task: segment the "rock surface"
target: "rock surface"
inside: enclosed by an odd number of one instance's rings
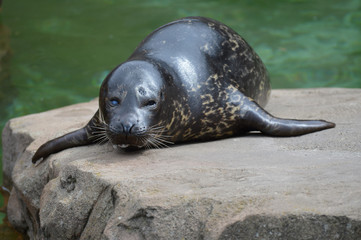
[[[32,239],[277,239],[361,239],[361,89],[304,89],[300,90],[274,90],[269,105],[265,108],[276,116],[293,118],[324,119],[335,122],[336,128],[298,137],[282,138],[267,137],[257,133],[252,133],[245,136],[210,142],[180,145],[165,149],[159,149],[130,153],[117,152],[107,145],[93,145],[69,149],[53,155],[36,166],[32,165],[31,156],[43,142],[84,126],[97,109],[97,100],[9,120],[3,132],[3,168],[7,186],[13,186],[8,208],[9,219],[14,226]]]

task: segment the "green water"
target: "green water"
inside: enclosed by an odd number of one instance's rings
[[[11,118],[89,100],[97,96],[100,84],[104,77],[110,70],[128,57],[142,39],[157,27],[175,19],[187,16],[205,16],[214,18],[230,26],[243,36],[263,59],[270,73],[273,88],[345,87],[361,87],[361,5],[360,0],[341,1],[337,0],[278,0],[208,1],[184,0],[180,1],[162,0],[154,1],[106,0],[39,0],[35,1],[23,0],[4,0],[0,14],[0,128]]]

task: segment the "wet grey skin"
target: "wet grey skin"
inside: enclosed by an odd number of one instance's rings
[[[104,80],[100,90],[99,109],[85,127],[45,143],[37,151],[32,159],[33,163],[52,154],[68,148],[96,143],[110,142],[114,147],[123,149],[158,148],[182,142],[207,141],[242,135],[250,131],[259,131],[267,135],[287,137],[300,135],[335,127],[334,123],[321,120],[304,120],[282,119],[273,116],[263,109],[270,96],[270,81],[266,68],[259,57],[240,35],[225,25],[212,19],[200,17],[187,17],[167,24],[155,30],[141,42],[129,59],[115,68]]]

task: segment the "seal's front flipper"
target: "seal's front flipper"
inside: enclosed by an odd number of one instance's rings
[[[51,154],[56,153],[65,149],[77,146],[86,145],[91,143],[89,140],[85,127],[67,134],[49,141],[44,144],[41,146],[39,148],[34,155],[31,162],[35,163],[41,158],[45,158],[49,156]]]
[[[47,142],[41,146],[39,148],[34,155],[32,159],[32,163],[36,163],[39,159],[48,157],[51,154],[56,153],[65,149],[73,147],[87,145],[97,141],[94,139],[94,135],[96,135],[95,130],[96,132],[101,121],[99,113],[99,109],[93,117],[85,127],[75,131],[71,132],[60,137],[54,139]]]
[[[273,116],[266,111],[255,102],[252,100],[248,99],[249,102],[247,103],[249,107],[245,115],[245,120],[252,130],[258,130],[268,135],[275,136],[296,136],[310,133],[336,127],[334,123],[323,120],[302,120],[288,119],[278,118]]]

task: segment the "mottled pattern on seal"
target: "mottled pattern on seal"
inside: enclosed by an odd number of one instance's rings
[[[274,117],[263,109],[270,97],[270,83],[267,71],[260,58],[242,37],[225,25],[212,19],[200,17],[188,17],[167,24],[157,29],[144,39],[131,56],[126,61],[115,68],[104,80],[100,90],[99,101],[99,110],[85,127],[76,131],[50,141],[41,146],[33,157],[33,162],[67,148],[99,142],[110,142],[116,147],[126,149],[160,147],[181,142],[213,140],[237,135],[256,130],[272,136],[295,136],[334,127],[335,124],[321,120],[293,120]]]

